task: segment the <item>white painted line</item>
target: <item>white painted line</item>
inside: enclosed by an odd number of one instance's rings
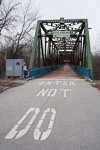
[[[13,139],[14,137],[17,133],[18,132],[17,129],[19,126],[20,125],[15,125],[11,131],[9,132],[5,138],[6,139]]]
[[[36,128],[40,128],[42,126],[43,120],[39,120],[39,122]]]
[[[24,121],[27,116],[28,115],[24,115],[17,124],[19,125]]]
[[[44,85],[45,81],[42,81],[42,82],[37,85]]]
[[[57,85],[63,81],[54,81],[56,84]]]
[[[52,89],[48,92],[47,96],[48,96],[51,97],[49,96],[54,97],[56,95],[57,91],[57,89]]]
[[[38,123],[35,130],[34,129],[34,133],[33,135],[35,140],[39,140],[39,138],[41,142],[42,141],[48,138],[51,133],[55,118],[56,112],[56,110],[54,108],[50,109],[52,108],[47,108],[44,112],[42,116],[41,117],[41,118]],[[18,139],[22,137],[27,133],[35,119],[40,111],[40,109],[38,108],[34,109],[36,108],[30,108],[25,114],[13,128],[7,135],[5,138],[6,139],[13,139],[15,136],[15,139]],[[41,133],[40,130],[41,127],[45,118],[47,113],[49,113],[52,112],[51,118],[47,129],[45,132]],[[19,131],[17,130],[21,124],[30,113],[32,111],[36,112],[35,113],[29,122],[24,129]],[[17,137],[16,135],[17,133]],[[41,135],[41,139],[40,137]]]
[[[17,124],[19,124],[20,125],[25,119],[30,112],[34,111],[35,108],[31,107],[33,108],[30,108],[20,120]]]
[[[56,111],[53,107],[51,110],[52,113],[56,114]]]
[[[52,129],[54,121],[50,121],[49,126],[48,124],[48,129]]]
[[[51,133],[51,129],[48,129],[45,133],[44,131],[41,137],[40,141],[46,140],[49,136]]]
[[[37,116],[38,112],[39,114],[40,109],[38,108],[36,108],[35,111],[35,113],[31,119],[28,124],[23,130],[19,131],[18,136],[17,134],[16,139],[20,138],[27,133],[32,124]]]
[[[64,92],[64,97],[68,96],[67,95],[67,92],[70,92],[72,90],[70,89],[61,89],[59,90]]]
[[[44,112],[45,113],[50,112],[51,108],[47,108]]]
[[[32,107],[24,114],[27,115],[31,112],[34,111],[35,108]]]
[[[51,85],[53,81],[47,81],[49,82],[45,83],[45,85]]]
[[[42,97],[45,96],[49,89],[44,90],[46,89],[42,89],[36,96],[37,98],[40,94]]]
[[[57,85],[61,85],[61,84],[65,86],[75,86],[75,82],[73,81],[65,81],[61,80],[63,81],[43,81],[40,83],[38,84],[42,86],[55,84],[57,87]]]
[[[41,118],[43,121],[46,116],[46,113],[43,113],[42,117]]]
[[[55,114],[52,114],[51,119],[53,122],[55,118]]]
[[[36,108],[30,108],[25,114],[18,122],[13,128],[7,135],[5,138],[6,139],[13,139],[17,133],[18,133],[18,135],[16,137],[17,140],[19,138],[26,134],[29,129],[34,121],[40,110],[39,108],[34,109]],[[19,133],[18,132],[18,130],[17,130],[19,126],[20,124],[21,126],[21,124],[26,118],[30,113],[30,112],[34,111],[35,109],[35,113],[31,119],[28,124],[23,130],[19,131]]]
[[[75,86],[75,83],[73,82],[69,82],[70,87],[71,86]]]
[[[30,127],[30,125],[28,125],[22,130],[21,130],[15,138],[16,139],[18,139],[25,135],[28,131]]]
[[[28,125],[32,125],[32,124],[34,121],[37,115],[34,115],[29,122]]]
[[[64,81],[63,84],[64,85],[68,86],[69,82],[68,81]]]
[[[39,130],[39,129],[36,128],[34,132],[34,138],[35,140],[39,140],[41,133]]]
[[[56,113],[56,111],[53,107],[52,109],[49,108],[45,110],[38,124],[37,125],[35,131],[34,129],[34,133],[33,136],[35,140],[39,140],[39,138],[41,142],[42,141],[48,138],[51,133],[54,122],[55,117]],[[41,127],[46,116],[46,114],[50,112],[50,109],[52,113],[51,118],[49,123],[48,128],[45,132],[41,133],[40,130]],[[41,135],[41,139],[40,137]]]

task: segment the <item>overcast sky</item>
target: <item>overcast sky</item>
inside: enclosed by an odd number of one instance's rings
[[[90,37],[91,47],[93,47],[97,46],[97,41],[99,37],[100,29],[100,0],[35,0],[35,4],[40,7],[40,14],[42,17],[40,18],[41,20],[46,19],[59,19],[60,17],[64,17],[66,19],[88,19],[90,29],[91,27],[92,29],[90,31]],[[25,2],[30,0],[23,0],[24,4]]]
[[[64,17],[66,19],[81,19],[87,18],[89,23],[89,27],[91,27],[90,33],[91,47],[93,47],[97,45],[97,42],[100,31],[100,0],[37,0],[37,2],[40,7],[40,14],[42,15],[41,19],[59,19],[60,17]]]

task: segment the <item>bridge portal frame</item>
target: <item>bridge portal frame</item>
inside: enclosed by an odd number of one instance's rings
[[[63,25],[67,28],[65,29],[71,32],[70,33],[71,37],[77,37],[75,43],[73,47],[73,54],[74,64],[76,67],[75,57],[78,55],[80,58],[82,54],[82,57],[84,65],[82,66],[86,67],[86,62],[87,60],[88,68],[89,70],[90,68],[90,78],[93,79],[93,74],[92,61],[90,45],[89,32],[88,24],[88,20],[86,19],[64,19],[64,23],[60,23],[62,22],[59,20],[38,20],[37,23],[35,35],[33,45],[33,47],[30,60],[29,69],[29,70],[33,69],[34,60],[35,58],[35,54],[38,46],[38,68],[40,68],[40,45],[42,50],[43,66],[46,66],[46,41],[47,43],[46,38],[47,36],[49,39],[49,43],[48,50],[50,54],[50,48],[52,52],[55,51],[52,54],[56,55],[56,64],[54,65],[58,65],[58,57],[62,57],[59,59],[61,59],[60,61],[61,63],[64,56],[63,54],[59,52],[59,55],[58,52],[59,48],[63,48],[62,47],[58,47],[52,39],[53,37],[53,33],[46,29],[44,25],[44,24],[48,24],[50,23],[52,27],[52,24],[57,23],[56,27],[52,29],[54,30],[51,31],[55,31],[60,27],[58,26]],[[67,25],[65,24],[68,23],[72,23],[74,24],[75,22],[80,23],[82,24],[76,29],[75,28],[75,32],[71,31]],[[79,44],[81,38],[83,38],[83,43],[81,39],[81,44],[83,51],[79,51],[80,43]],[[43,44],[42,37],[45,37],[45,49],[44,51],[43,48]],[[44,35],[41,33],[41,29],[43,30],[45,34]],[[66,48],[70,49],[71,48],[70,46],[66,47]],[[51,44],[52,42],[52,46],[51,48]],[[53,56],[52,59],[54,59]],[[84,29],[84,34],[83,32]],[[77,33],[78,31],[78,35]],[[44,53],[45,50],[45,54]]]

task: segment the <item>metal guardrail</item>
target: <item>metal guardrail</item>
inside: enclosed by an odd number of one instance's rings
[[[88,78],[90,78],[90,69],[86,68],[84,68],[76,66],[69,64],[69,66],[76,70]]]
[[[46,72],[51,71],[60,67],[64,66],[64,63],[63,65],[51,66],[42,68],[34,69],[30,70],[30,77],[34,77],[35,76]]]

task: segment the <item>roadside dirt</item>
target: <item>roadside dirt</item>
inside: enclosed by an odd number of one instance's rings
[[[94,84],[91,85],[99,90],[100,90],[100,80],[94,80]]]
[[[1,93],[6,90],[12,87],[14,87],[19,86],[25,84],[22,82],[17,82],[17,80],[5,79],[0,79],[0,93]]]

